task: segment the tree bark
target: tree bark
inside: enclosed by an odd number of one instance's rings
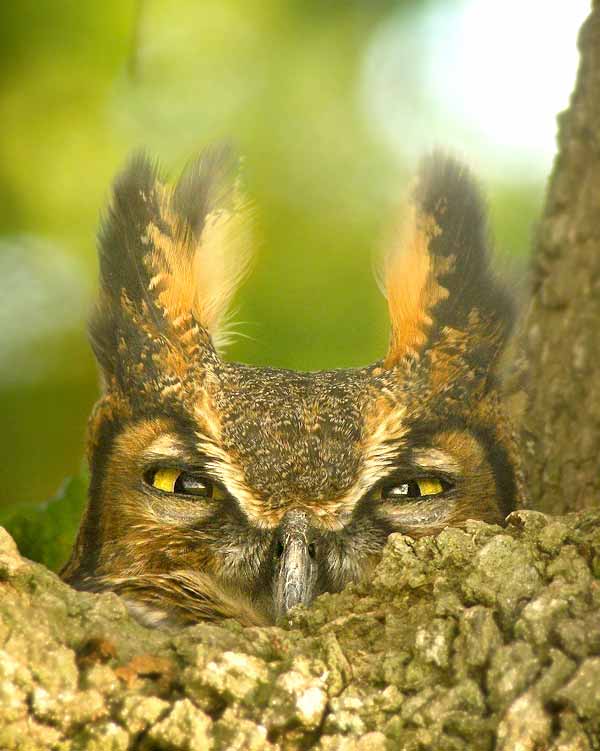
[[[550,179],[545,206],[534,250],[532,274],[532,303],[524,327],[524,349],[529,397],[523,420],[524,450],[532,507],[552,514],[600,506],[600,118],[600,0],[594,0],[592,12],[582,27],[579,38],[581,58],[577,81],[568,110],[559,116],[558,153]]]
[[[21,558],[12,539],[0,527],[0,748],[4,751],[102,751],[206,751],[389,751],[396,748],[405,751],[597,751],[600,729],[600,511],[552,518],[531,510],[512,513],[505,528],[476,522],[416,541],[398,534],[392,535],[373,577],[338,594],[319,597],[309,609],[295,609],[274,628],[245,628],[232,621],[162,631],[135,624],[123,601],[112,593],[96,594],[74,591],[43,567]]]

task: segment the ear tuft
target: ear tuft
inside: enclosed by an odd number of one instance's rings
[[[208,150],[186,168],[173,194],[172,204],[176,215],[190,233],[187,241],[193,248],[193,270],[194,284],[192,310],[195,318],[210,334],[213,341],[218,348],[226,346],[229,337],[226,324],[230,301],[249,270],[252,258],[251,252],[254,244],[254,209],[242,192],[237,174],[237,163],[230,148],[221,147]]]
[[[252,241],[252,209],[235,179],[236,162],[227,148],[209,150],[185,170],[174,190],[164,184],[157,167],[143,155],[135,155],[115,182],[112,202],[101,224],[99,246],[101,292],[97,309],[90,326],[92,342],[97,357],[106,374],[113,375],[123,366],[124,352],[131,362],[158,358],[158,348],[177,350],[189,360],[198,349],[200,340],[222,343],[222,329],[231,298],[248,268]]]
[[[205,224],[206,217],[219,206],[230,205],[233,197],[237,171],[237,160],[231,148],[225,145],[218,145],[206,149],[202,154],[187,165],[178,181],[173,193],[173,209],[183,223],[187,225],[196,238],[200,237]]]
[[[424,351],[435,346],[449,332],[460,333],[474,352],[484,347],[491,363],[503,347],[513,322],[513,306],[511,298],[490,267],[485,206],[475,181],[465,166],[448,156],[437,152],[422,160],[409,207],[409,217],[398,245],[388,257],[385,280],[391,323],[391,343],[384,365],[391,367],[407,356],[418,356]]]
[[[161,181],[158,165],[150,160],[142,151],[131,157],[126,167],[115,180],[111,202],[101,219],[98,237],[98,246],[100,289],[99,299],[90,322],[90,339],[96,357],[105,375],[110,377],[120,370],[119,346],[124,341],[131,342],[133,350],[140,335],[123,306],[124,301],[135,301],[138,308],[144,306],[158,336],[165,328],[165,323],[154,307],[148,291],[149,275],[142,261],[144,249],[141,240],[149,223],[160,214],[160,197],[159,188]]]

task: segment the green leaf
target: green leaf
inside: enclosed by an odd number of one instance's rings
[[[7,508],[0,508],[0,526],[5,527],[15,540],[22,555],[43,564],[52,570],[58,571],[67,560],[76,535],[86,501],[88,479],[86,473],[67,478],[56,495],[48,501],[38,504],[23,504]]]

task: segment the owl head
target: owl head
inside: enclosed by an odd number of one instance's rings
[[[389,349],[377,363],[359,369],[301,372],[231,363],[219,356],[230,299],[247,269],[252,245],[252,208],[240,190],[232,160],[224,151],[212,151],[190,166],[172,188],[145,157],[135,157],[115,182],[113,197],[99,232],[100,294],[91,324],[91,342],[102,373],[103,392],[91,415],[89,427],[90,498],[64,579],[81,589],[118,591],[145,622],[175,624],[230,617],[249,623],[271,622],[294,606],[370,576],[390,532],[399,531],[417,538],[472,519],[501,523],[521,494],[517,451],[503,408],[498,366],[513,322],[511,299],[490,268],[485,212],[475,181],[461,164],[438,153],[423,160],[414,185],[404,227],[396,236],[386,262],[385,279],[391,329]]]

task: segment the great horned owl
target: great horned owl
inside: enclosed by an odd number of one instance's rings
[[[490,269],[485,212],[476,183],[461,163],[439,153],[423,160],[412,193],[406,225],[386,263],[385,281],[391,324],[390,346],[383,360],[364,368],[303,373],[227,362],[217,354],[228,303],[248,265],[252,209],[240,191],[229,158],[215,150],[191,165],[173,189],[167,186],[148,159],[136,156],[116,181],[112,201],[99,233],[100,296],[91,324],[91,342],[102,373],[103,393],[89,420],[90,497],[73,553],[61,575],[76,588],[120,592],[140,619],[158,626],[233,617],[247,624],[268,623],[297,605],[370,576],[389,534],[397,530],[417,538],[472,519],[502,522],[520,495],[518,455],[503,405],[499,382],[499,362],[513,322],[511,298]]]

